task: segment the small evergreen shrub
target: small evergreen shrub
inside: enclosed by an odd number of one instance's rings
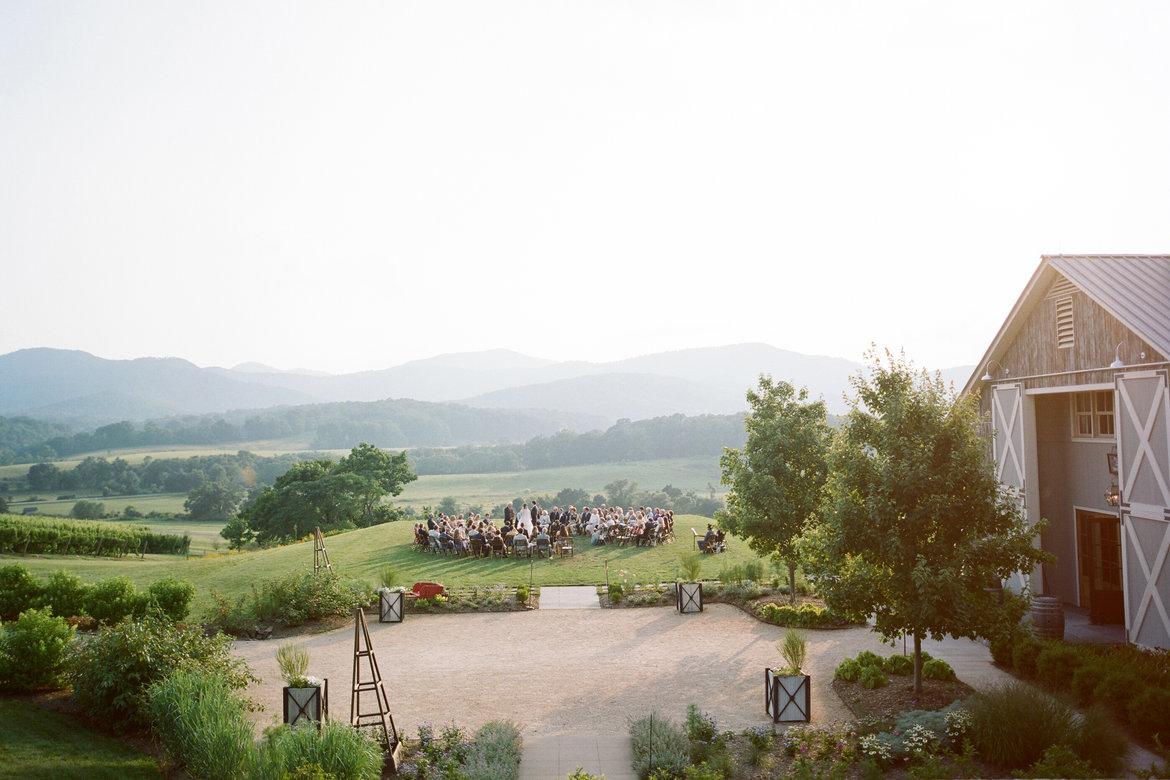
[[[1160,687],[1147,686],[1129,701],[1126,710],[1130,724],[1142,738],[1152,740],[1156,734],[1160,738],[1170,737],[1170,691]]]
[[[87,589],[78,576],[63,570],[52,572],[41,592],[38,603],[41,608],[51,607],[54,613],[62,617],[80,616],[85,614],[84,607]]]
[[[145,694],[151,718],[151,728],[172,761],[185,767],[188,774],[198,780],[226,780],[242,777],[252,749],[253,735],[244,704],[234,696],[231,689],[222,678],[195,670],[180,670],[152,685]]]
[[[42,610],[30,609],[22,612],[16,621],[4,624],[0,630],[0,686],[29,691],[44,687],[60,687],[65,661],[75,632],[62,617],[54,617],[50,608]]]
[[[1115,668],[1106,672],[1094,690],[1092,699],[1099,704],[1106,707],[1120,719],[1124,720],[1128,718],[1128,705],[1131,700],[1140,694],[1141,689],[1145,687],[1144,683],[1138,676],[1128,669],[1124,668]]]
[[[898,654],[894,654],[885,659],[883,663],[883,668],[886,673],[894,675],[903,676],[913,674],[914,668],[914,662],[911,656]]]
[[[880,665],[867,665],[862,667],[861,673],[859,679],[860,683],[867,689],[872,689],[882,687],[888,684],[888,679],[882,671]]]
[[[8,564],[0,568],[0,620],[14,620],[24,611],[37,606],[42,587],[39,581],[22,564]]]
[[[1073,646],[1059,642],[1044,643],[1036,659],[1036,676],[1039,682],[1051,691],[1063,691],[1068,689],[1073,675],[1088,659],[1085,652]]]
[[[944,681],[952,681],[956,679],[956,675],[952,667],[946,661],[939,659],[930,659],[929,661],[925,661],[922,666],[922,675],[926,678]]]
[[[1035,639],[1029,636],[1023,636],[1015,643],[1012,650],[1012,665],[1021,676],[1030,679],[1036,676],[1036,661],[1042,649],[1041,644]]]
[[[1097,778],[1102,777],[1092,766],[1088,761],[1078,758],[1075,752],[1067,745],[1060,744],[1050,746],[1044,753],[1042,758],[1025,771],[1016,772],[1014,776],[1020,778]]]
[[[1072,675],[1069,686],[1070,691],[1077,704],[1082,706],[1090,704],[1095,700],[1094,692],[1106,674],[1106,665],[1101,659],[1092,659],[1080,666]]]
[[[160,609],[165,616],[173,622],[180,622],[186,618],[189,612],[191,603],[195,593],[195,588],[191,583],[168,577],[151,584],[148,589],[147,598]]]
[[[608,589],[608,594],[612,603],[619,603],[623,596],[623,586],[619,583],[612,583]]]
[[[112,625],[134,615],[142,607],[134,584],[128,577],[120,576],[101,580],[90,588],[86,595],[84,606],[85,613],[104,625]]]
[[[516,589],[516,598],[519,603],[523,604],[527,602],[530,596],[529,586],[526,584],[520,584]]]

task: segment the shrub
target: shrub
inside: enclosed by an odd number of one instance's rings
[[[41,608],[51,607],[55,614],[64,617],[84,615],[84,603],[87,590],[78,576],[66,571],[60,570],[52,573],[45,584],[38,599],[38,603]]]
[[[1148,686],[1143,689],[1128,703],[1127,712],[1130,724],[1141,737],[1152,740],[1156,734],[1160,738],[1170,736],[1170,691],[1160,687]]]
[[[1099,659],[1091,659],[1082,665],[1073,673],[1069,687],[1074,700],[1080,705],[1086,705],[1094,701],[1094,692],[1106,674],[1107,668],[1104,662]]]
[[[911,656],[898,654],[894,654],[885,659],[883,663],[883,668],[886,673],[900,676],[904,676],[912,674],[914,670],[914,662]]]
[[[188,582],[178,580],[172,577],[168,577],[151,584],[148,589],[148,600],[157,606],[167,618],[174,622],[179,622],[186,618],[195,592],[195,587]]]
[[[1144,686],[1142,680],[1130,670],[1122,668],[1109,670],[1103,676],[1093,692],[1093,700],[1101,705],[1106,707],[1121,719],[1127,718],[1128,704]]]
[[[1036,676],[1040,683],[1052,691],[1062,691],[1067,689],[1075,672],[1087,661],[1086,652],[1071,645],[1058,642],[1044,643],[1036,659]]]
[[[991,639],[989,643],[989,649],[994,663],[1008,666],[1012,666],[1012,656],[1015,640],[1010,632],[1000,634]]]
[[[473,742],[467,753],[462,769],[462,773],[466,780],[516,780],[519,775],[519,765],[521,758],[521,748],[520,731],[515,724],[505,721],[492,721],[487,723],[475,733]]]
[[[225,635],[206,636],[201,630],[173,624],[158,615],[149,614],[138,620],[128,620],[104,629],[80,644],[67,665],[67,679],[73,685],[73,699],[93,716],[115,728],[146,724],[148,713],[144,696],[148,687],[180,669],[193,667],[222,678],[231,689],[242,689],[254,679],[245,663],[231,655],[232,641]]]
[[[1029,636],[1023,636],[1015,643],[1012,650],[1012,664],[1019,674],[1026,678],[1034,678],[1036,673],[1036,660],[1042,649],[1041,644],[1035,639]]]
[[[1078,757],[1087,761],[1105,776],[1118,776],[1124,767],[1126,754],[1129,748],[1129,740],[1113,718],[1102,707],[1092,707],[1084,712],[1077,722],[1076,728],[1066,741]]]
[[[882,687],[888,684],[888,679],[882,671],[880,666],[871,666],[862,666],[861,673],[859,679],[860,683],[867,689],[872,689]]]
[[[520,584],[516,589],[516,598],[519,603],[523,604],[527,602],[530,596],[529,586],[526,584]]]
[[[265,581],[253,598],[253,618],[260,620],[269,620],[289,626],[298,626],[309,620],[319,619],[333,615],[350,615],[354,609],[370,603],[374,595],[367,585],[326,570],[317,572],[295,573]]]
[[[690,762],[697,765],[713,760],[721,753],[725,751],[726,745],[726,740],[723,735],[719,733],[715,719],[706,713],[699,711],[696,705],[692,703],[688,707],[688,712],[684,725],[689,745]]]
[[[668,719],[654,715],[631,722],[630,733],[634,758],[633,767],[640,778],[648,778],[652,772],[659,770],[664,771],[671,777],[681,777],[689,765],[689,745],[685,734],[678,726]]]
[[[847,658],[838,665],[835,670],[834,675],[837,678],[852,682],[856,681],[860,678],[863,667],[855,658]]]
[[[28,609],[36,607],[41,593],[41,584],[22,564],[8,564],[0,568],[0,619],[7,620],[17,619],[18,615]]]
[[[1078,758],[1073,750],[1067,745],[1060,744],[1051,746],[1045,751],[1041,759],[1026,770],[1015,774],[1019,778],[1097,778],[1102,776],[1095,771],[1090,763]]]
[[[1013,682],[969,697],[966,706],[971,715],[970,739],[981,757],[998,767],[1006,769],[1024,769],[1040,761],[1049,747],[1079,739],[1075,714],[1070,708],[1050,695],[1021,682]],[[1091,725],[1099,731],[1106,727],[1096,720]],[[1094,735],[1083,732],[1086,739],[1094,739]]]
[[[623,594],[623,586],[619,583],[614,583],[609,586],[608,591],[609,597],[612,603],[618,603],[621,601]]]
[[[59,687],[67,651],[74,636],[74,630],[62,617],[54,617],[50,608],[42,610],[30,609],[21,613],[17,621],[5,624],[0,631],[0,684],[20,690],[32,690],[42,687]]]
[[[84,606],[85,613],[104,625],[111,625],[135,614],[141,607],[134,584],[129,578],[122,576],[101,580],[90,588],[86,595]]]
[[[191,777],[212,780],[242,777],[252,747],[253,733],[242,702],[236,698],[222,678],[192,670],[181,670],[150,686],[145,697],[152,719],[151,727],[172,761],[184,766]]]
[[[866,650],[859,653],[856,657],[857,662],[862,666],[872,666],[881,669],[884,665],[883,659],[878,655],[871,651]]]
[[[254,753],[255,759],[247,777],[262,780],[284,780],[288,778],[334,778],[341,780],[377,779],[381,776],[384,757],[381,747],[373,740],[344,722],[334,720],[322,723],[319,732],[315,726],[289,727],[285,725],[268,734],[260,749]]]
[[[702,560],[699,553],[691,551],[680,555],[680,574],[684,580],[693,582],[697,580],[701,571]]]
[[[922,677],[945,681],[956,680],[956,675],[953,669],[947,662],[940,659],[932,659],[923,663],[922,668]]]

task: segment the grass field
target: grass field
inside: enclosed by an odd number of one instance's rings
[[[72,778],[91,780],[114,780],[161,777],[154,760],[119,741],[98,733],[70,716],[47,710],[27,702],[10,699],[0,699],[0,721],[4,724],[0,734],[0,778],[26,780]]]
[[[398,573],[399,583],[408,586],[417,581],[439,582],[450,588],[504,584],[513,586],[531,581],[536,585],[603,585],[609,582],[639,583],[673,581],[678,577],[679,555],[692,549],[691,527],[702,529],[709,520],[698,516],[680,516],[676,521],[677,542],[652,548],[622,547],[590,547],[586,537],[576,537],[577,550],[572,558],[503,560],[443,557],[411,551],[413,523],[397,522],[326,537],[326,547],[335,571],[376,585],[380,571],[389,565]],[[44,557],[0,556],[0,565],[18,561],[43,578],[63,568],[91,583],[109,576],[126,575],[141,589],[168,575],[187,580],[197,587],[197,605],[207,604],[210,588],[230,597],[247,594],[258,581],[292,572],[310,570],[313,564],[313,543],[308,541],[292,545],[253,552],[188,559],[159,555],[108,560],[70,556]],[[730,539],[730,550],[725,554],[702,556],[701,578],[716,579],[721,569],[758,558],[741,541]]]
[[[131,496],[90,496],[79,494],[74,498],[61,500],[51,499],[32,502],[19,501],[9,502],[11,512],[18,514],[26,507],[37,507],[38,513],[59,516],[69,516],[74,505],[81,499],[103,503],[106,512],[120,515],[128,505],[143,513],[156,512],[174,515],[183,513],[187,493],[171,493],[169,494],[143,494]]]

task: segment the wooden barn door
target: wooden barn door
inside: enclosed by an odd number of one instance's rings
[[[1116,426],[1119,458],[1120,514],[1122,526],[1122,558],[1124,579],[1126,628],[1129,641],[1148,647],[1170,647],[1170,566],[1166,560],[1170,551],[1170,393],[1167,371],[1161,370],[1128,373],[1116,376]]]
[[[1025,501],[1026,491],[1024,397],[1022,383],[993,385],[991,403],[994,435],[994,455],[996,466],[996,475],[999,481],[1014,491],[1022,511],[1026,513]],[[1026,573],[1016,573],[1006,585],[1016,593],[1022,592],[1028,583]]]

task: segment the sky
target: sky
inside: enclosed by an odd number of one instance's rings
[[[934,370],[977,363],[1044,254],[1170,253],[1170,2],[891,2],[684,0],[333,2],[221,2],[4,0],[0,17],[0,354],[31,347],[78,349],[111,359],[174,355],[204,366],[258,363],[339,373],[384,368],[445,353],[506,349],[553,360],[609,361],[657,352],[749,342],[859,361],[872,342]]]

